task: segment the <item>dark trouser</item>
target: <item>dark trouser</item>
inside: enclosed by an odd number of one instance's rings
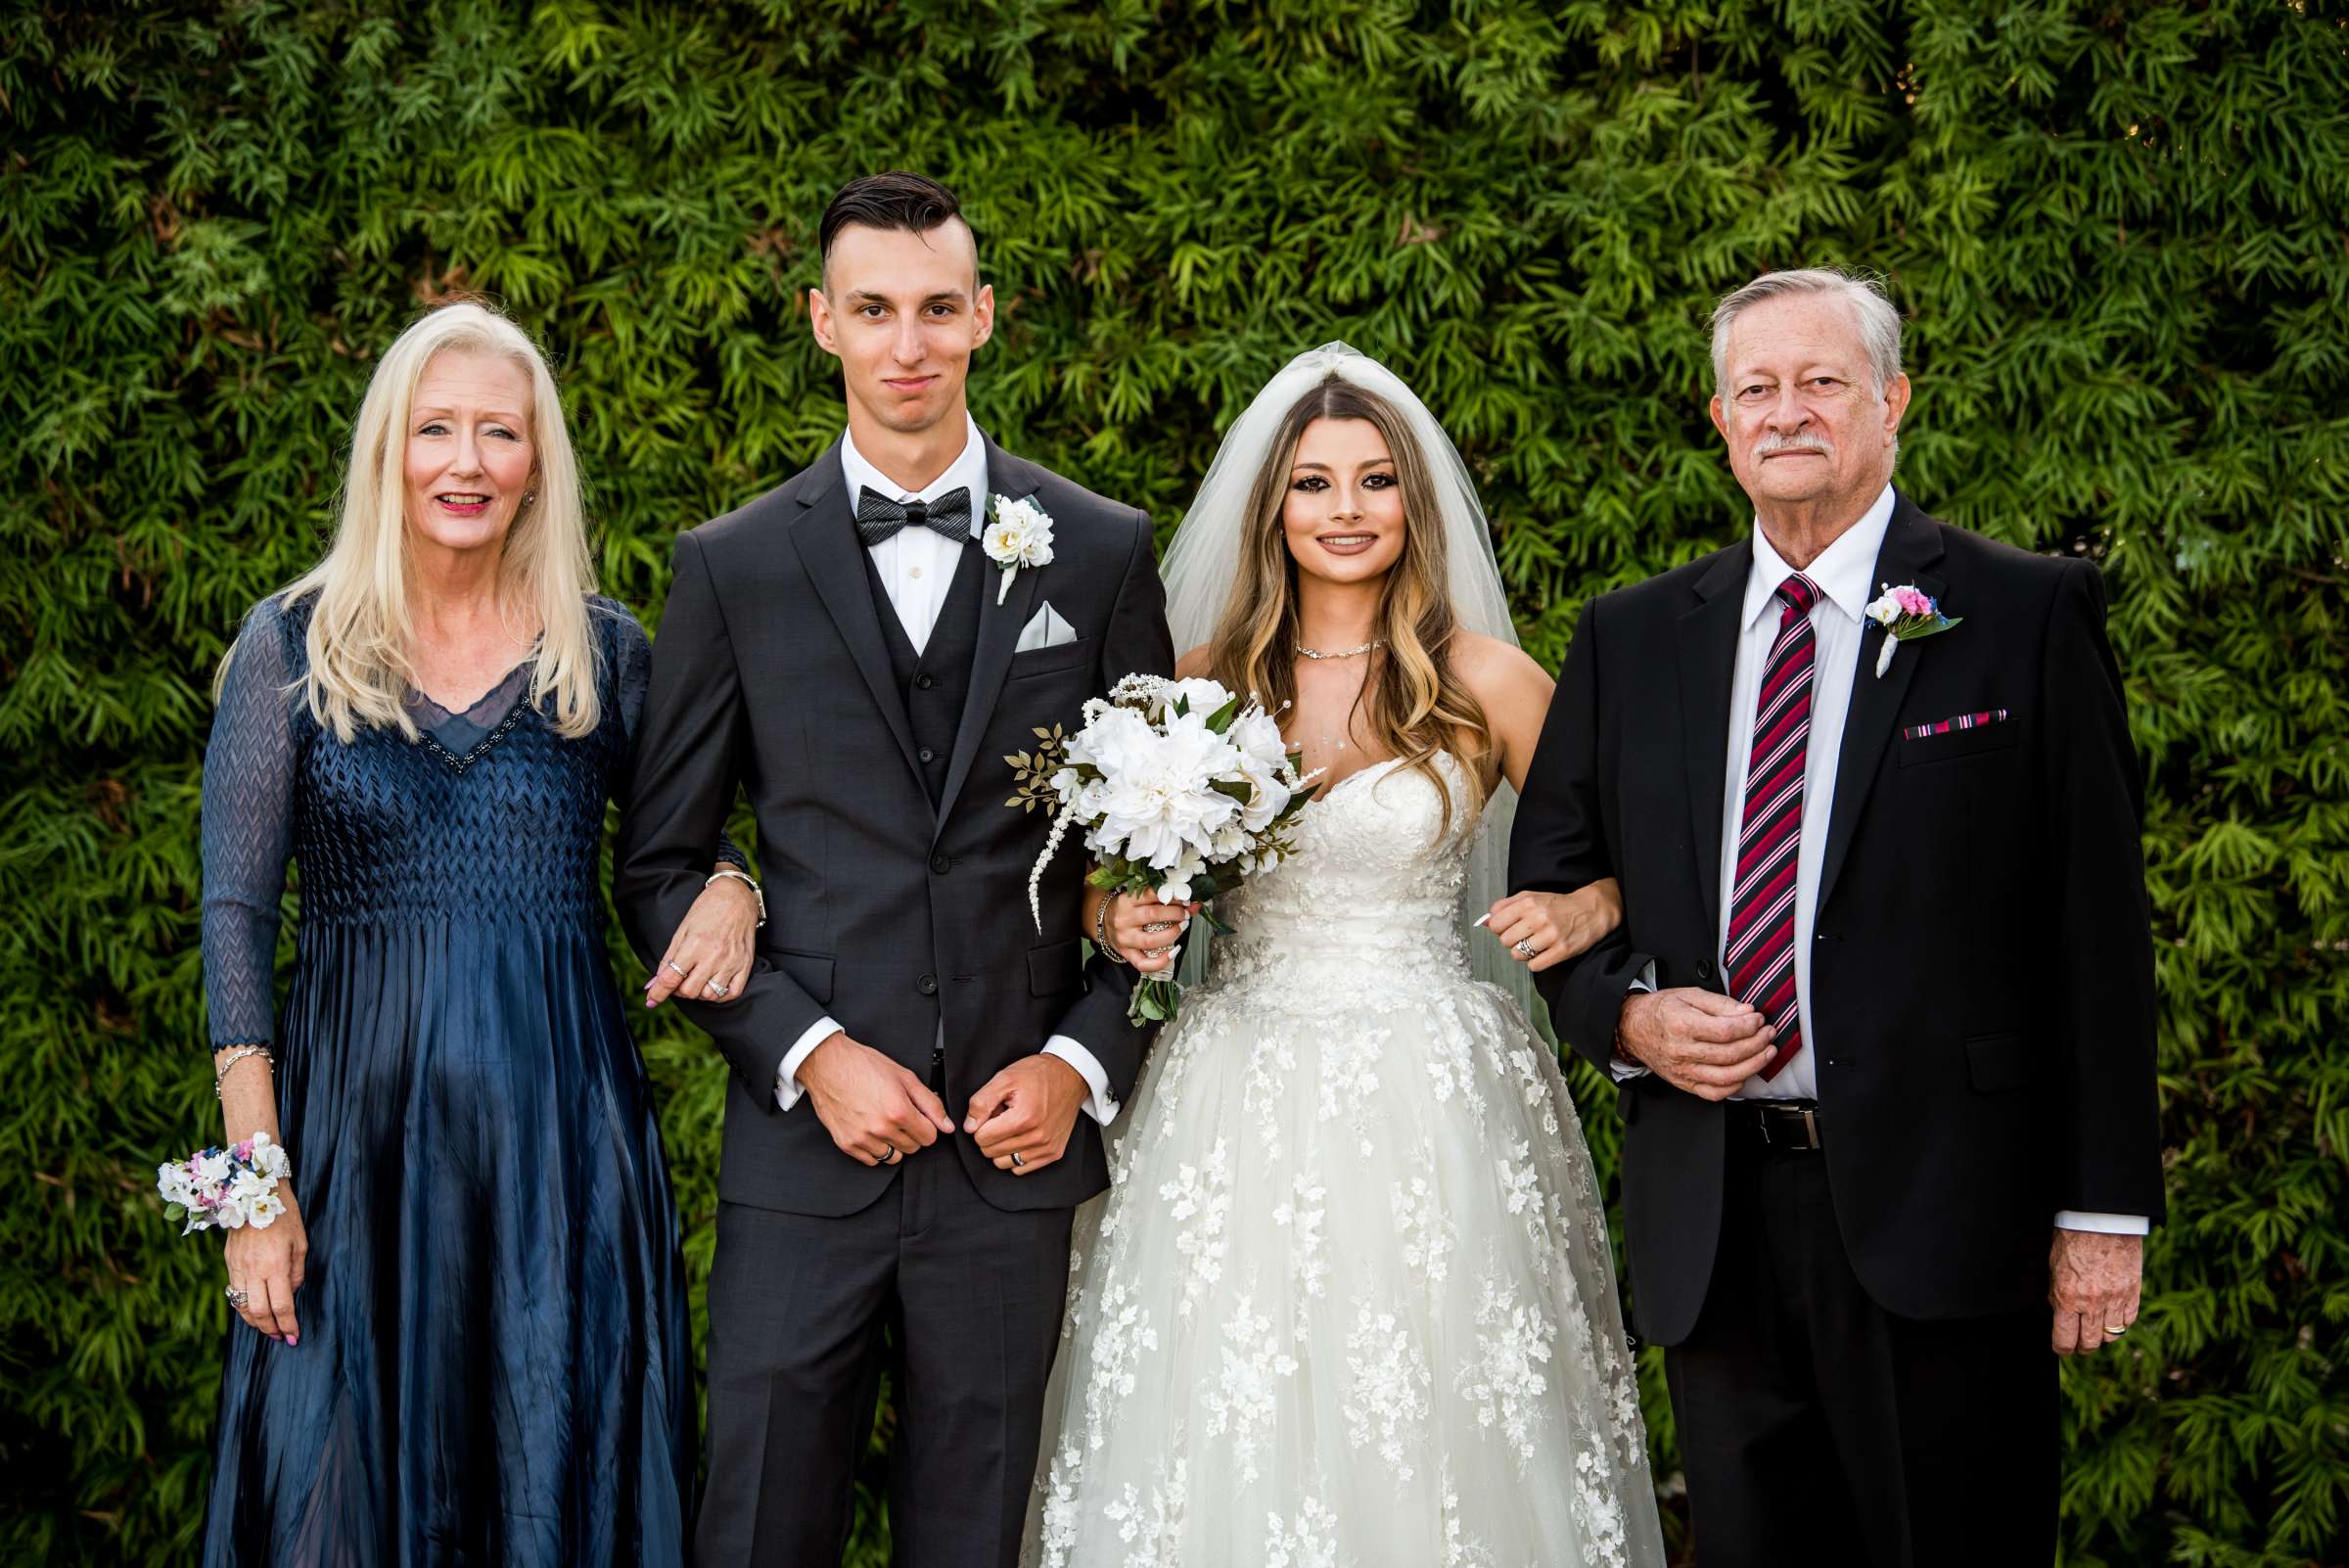
[[[1841,1241],[1822,1155],[1769,1150],[1751,1133],[1732,1129],[1722,1241],[1702,1316],[1688,1341],[1667,1352],[1668,1374],[1687,1479],[1699,1568],[1777,1568],[1791,1564],[1866,1564],[1876,1568],[2022,1568],[2053,1558],[2059,1475],[2057,1372],[2047,1308],[1984,1318],[1930,1322],[1894,1316],[1875,1304],[1855,1275]]]
[[[894,1560],[900,1568],[1012,1568],[1017,1556],[1038,1452],[1043,1399],[1064,1307],[1072,1211],[1002,1213],[979,1197],[953,1149],[944,1140],[912,1156],[883,1197],[856,1215],[829,1220],[721,1203],[709,1295],[709,1480],[695,1533],[699,1568],[837,1568],[852,1522],[852,1477],[870,1439],[880,1371],[890,1367],[897,1423],[888,1482]]]

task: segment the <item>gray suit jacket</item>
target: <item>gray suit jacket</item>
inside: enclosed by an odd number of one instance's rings
[[[1036,500],[1054,522],[1053,562],[1019,572],[1002,601],[989,561],[970,687],[940,804],[933,809],[888,656],[836,445],[807,470],[754,502],[679,536],[619,847],[618,901],[631,944],[652,964],[708,877],[711,850],[740,788],[750,794],[769,915],[743,996],[726,1005],[679,999],[732,1065],[719,1182],[724,1200],[812,1216],[849,1215],[878,1198],[898,1168],[865,1166],[840,1151],[807,1103],[780,1113],[772,1093],[781,1057],[822,1015],[928,1081],[943,1021],[945,1101],[954,1115],[994,1072],[1060,1033],[1082,1041],[1103,1065],[1120,1099],[1131,1093],[1148,1038],[1125,1020],[1131,972],[1081,949],[1083,850],[1065,843],[1040,883],[1041,934],[1028,912],[1027,878],[1048,833],[1048,812],[1014,808],[1011,754],[1036,751],[1036,728],[1078,728],[1082,704],[1128,672],[1172,673],[1174,659],[1148,520],[988,442],[990,491]],[[952,1139],[980,1193],[1006,1211],[1075,1206],[1108,1185],[1100,1130],[1082,1116],[1066,1157],[1032,1176],[999,1173],[961,1132]],[[1078,634],[1062,646],[1013,653],[1021,628],[1046,599]]]

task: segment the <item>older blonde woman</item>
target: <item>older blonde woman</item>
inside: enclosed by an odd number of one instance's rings
[[[357,422],[339,531],[324,564],[252,612],[226,663],[204,780],[205,958],[216,1074],[230,1140],[267,1130],[293,1157],[286,1211],[272,1225],[226,1232],[227,1295],[244,1321],[227,1355],[204,1560],[207,1564],[680,1564],[692,1471],[694,1407],[686,1297],[674,1213],[646,1085],[607,963],[597,870],[606,801],[624,785],[650,660],[646,637],[623,607],[593,595],[577,476],[546,363],[512,323],[472,303],[435,310],[401,336],[377,368]],[[722,1000],[750,971],[757,890],[723,858],[664,958],[658,989]],[[300,864],[299,958],[281,1013],[271,999],[279,906],[290,861]]]

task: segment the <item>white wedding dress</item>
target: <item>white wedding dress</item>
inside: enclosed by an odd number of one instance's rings
[[[1511,998],[1470,977],[1456,910],[1470,835],[1456,811],[1447,832],[1437,788],[1423,773],[1388,761],[1347,776],[1299,817],[1295,856],[1218,904],[1239,935],[1216,940],[1210,980],[1187,991],[1116,1130],[1112,1191],[1082,1216],[1025,1560],[1041,1568],[1515,1568],[1663,1563],[1663,1548],[1599,1195],[1560,1070]],[[1462,800],[1460,765],[1446,753],[1437,761]]]

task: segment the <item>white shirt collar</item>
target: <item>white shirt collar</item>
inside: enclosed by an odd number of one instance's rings
[[[1858,623],[1872,596],[1870,579],[1889,527],[1896,499],[1890,483],[1858,522],[1826,548],[1804,573],[1852,623]],[[1743,624],[1750,626],[1773,602],[1777,586],[1795,571],[1773,547],[1756,519],[1753,533],[1753,562],[1745,593]]]
[[[917,500],[927,503],[957,487],[969,489],[974,519],[985,516],[988,478],[985,442],[974,420],[966,413],[966,442],[961,452],[929,485],[913,492],[881,472],[857,450],[852,435],[844,432],[840,455],[850,502],[852,508],[861,489],[868,488],[902,503]]]

